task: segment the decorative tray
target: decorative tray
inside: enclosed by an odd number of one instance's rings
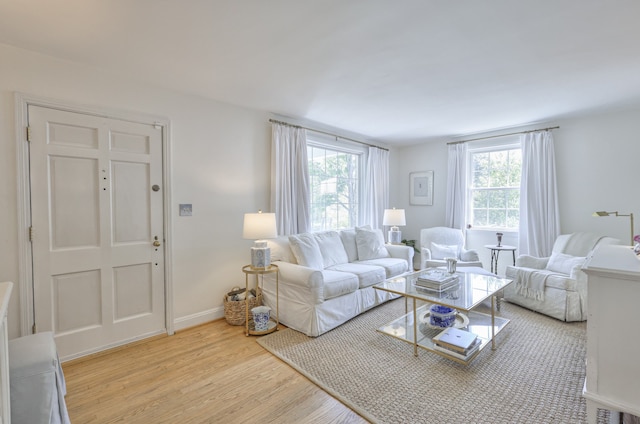
[[[254,321],[250,318],[249,327],[249,333],[254,335],[258,335],[267,334],[272,332],[275,331],[276,327],[276,322],[270,319],[267,325],[267,329],[263,331],[256,330]]]

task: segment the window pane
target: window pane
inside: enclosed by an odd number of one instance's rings
[[[480,154],[474,154],[473,157],[472,174],[473,172],[473,186],[478,188],[483,187],[489,187],[489,153],[482,153]]]
[[[471,152],[469,156],[471,172],[469,192],[470,198],[470,222],[473,227],[480,228],[492,228],[517,229],[519,224],[520,181],[521,169],[521,152],[519,148],[514,149],[510,148],[479,152]]]
[[[474,212],[474,226],[478,226],[482,227],[487,226],[488,210],[486,209],[474,209],[473,214]]]
[[[507,228],[518,228],[519,224],[519,210],[515,209],[510,209],[508,210],[507,211]]]
[[[510,157],[509,172],[509,186],[514,187],[519,187],[521,178],[521,170],[522,166],[521,149],[514,149],[509,152]]]
[[[489,212],[489,216],[487,226],[492,227],[506,227],[506,210],[502,209],[502,210],[491,209]]]
[[[487,192],[489,197],[488,206],[490,208],[506,208],[506,203],[505,194],[504,190],[492,190]]]
[[[517,190],[513,189],[508,191],[507,196],[507,207],[511,209],[519,209],[520,194],[520,190]]]
[[[486,208],[488,205],[488,191],[480,190],[478,191],[474,191],[473,194],[473,208],[475,209],[482,208]]]
[[[353,227],[358,223],[359,167],[359,155],[353,153],[340,151],[332,147],[323,148],[316,145],[308,147],[308,153],[310,180],[311,206],[311,231],[318,231]]]
[[[492,152],[490,155],[490,183],[492,187],[503,187],[507,186],[508,178],[509,180],[508,165],[508,154],[505,150],[501,152]]]

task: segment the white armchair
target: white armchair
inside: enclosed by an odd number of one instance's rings
[[[547,315],[563,321],[583,321],[587,319],[587,286],[586,275],[581,269],[587,256],[599,245],[608,244],[618,244],[619,240],[609,237],[603,237],[590,233],[579,232],[570,234],[560,235],[556,240],[553,247],[551,256],[539,258],[527,255],[522,255],[517,258],[515,266],[507,266],[506,271],[506,277],[515,281],[504,289],[504,299],[508,301]]]
[[[453,257],[458,260],[457,267],[468,266],[483,267],[477,251],[472,249],[468,250],[464,247],[465,243],[463,230],[446,227],[431,227],[433,228],[422,229],[420,233],[420,242],[421,250],[420,269],[424,269],[428,267],[437,267],[446,265],[445,258]]]

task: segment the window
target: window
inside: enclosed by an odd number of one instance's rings
[[[517,230],[519,224],[520,185],[522,162],[520,143],[505,144],[475,148],[469,148],[470,179],[469,184],[469,222],[474,229],[494,229]]]
[[[359,223],[360,206],[361,180],[360,175],[363,153],[356,148],[351,149],[340,147],[313,139],[308,138],[307,143],[310,183],[310,197],[311,231],[319,231],[354,227]]]

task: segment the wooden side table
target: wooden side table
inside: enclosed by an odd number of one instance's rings
[[[490,267],[492,273],[497,274],[499,253],[502,251],[511,251],[513,258],[513,265],[515,265],[516,259],[515,254],[516,248],[515,246],[503,245],[498,246],[496,245],[485,245],[485,249],[486,248],[491,250],[491,258]]]
[[[276,303],[275,320],[273,319],[273,315],[271,315],[267,330],[263,331],[256,331],[253,321],[249,319],[250,313],[248,296],[245,298],[246,308],[245,335],[263,335],[271,333],[278,330],[279,320],[279,269],[277,265],[273,264],[265,268],[254,268],[250,265],[246,265],[241,269],[245,274],[246,293],[249,293],[249,275],[255,275],[255,280],[256,296],[260,285],[259,277],[265,274],[276,273]]]

